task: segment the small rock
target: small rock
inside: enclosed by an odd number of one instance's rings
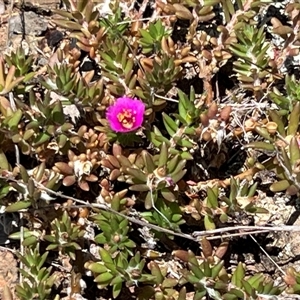
[[[0,15],[4,13],[5,11],[5,7],[4,0],[0,0]]]
[[[9,21],[9,35],[11,36],[13,33],[18,34],[22,34],[25,28],[25,34],[28,35],[39,36],[44,32],[47,30],[47,23],[42,17],[31,11],[27,12],[24,12],[24,21],[20,16],[20,14],[12,16]],[[23,26],[25,27],[23,30]]]

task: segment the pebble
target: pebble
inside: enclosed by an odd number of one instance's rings
[[[4,13],[5,11],[5,7],[4,0],[0,0],[0,15]]]
[[[9,35],[16,34],[22,34],[23,32],[23,23],[25,26],[25,34],[28,35],[37,36],[41,36],[47,29],[47,25],[48,27],[47,21],[42,17],[35,13],[31,11],[27,12],[24,12],[24,21],[21,19],[20,14],[15,15],[10,18],[9,21]]]

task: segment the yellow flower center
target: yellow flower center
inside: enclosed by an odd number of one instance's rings
[[[134,125],[136,118],[135,119],[136,112],[131,109],[122,109],[122,112],[118,113],[117,117],[119,122],[121,123],[123,127],[127,129],[131,129]]]

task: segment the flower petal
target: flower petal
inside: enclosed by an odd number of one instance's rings
[[[143,102],[137,99],[133,99],[128,97],[121,97],[116,100],[116,102],[107,109],[106,117],[109,122],[111,129],[117,132],[127,132],[134,131],[142,125],[144,119],[145,105]],[[128,111],[132,112],[132,120],[129,116],[129,122],[132,121],[132,125],[130,128],[123,126],[122,122],[118,118],[118,114],[124,114],[124,111]]]

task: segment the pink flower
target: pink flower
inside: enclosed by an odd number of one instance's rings
[[[142,125],[144,118],[145,105],[141,100],[134,99],[127,97],[118,98],[114,104],[108,107],[106,114],[106,116],[112,130],[118,132],[127,132],[134,131]]]

